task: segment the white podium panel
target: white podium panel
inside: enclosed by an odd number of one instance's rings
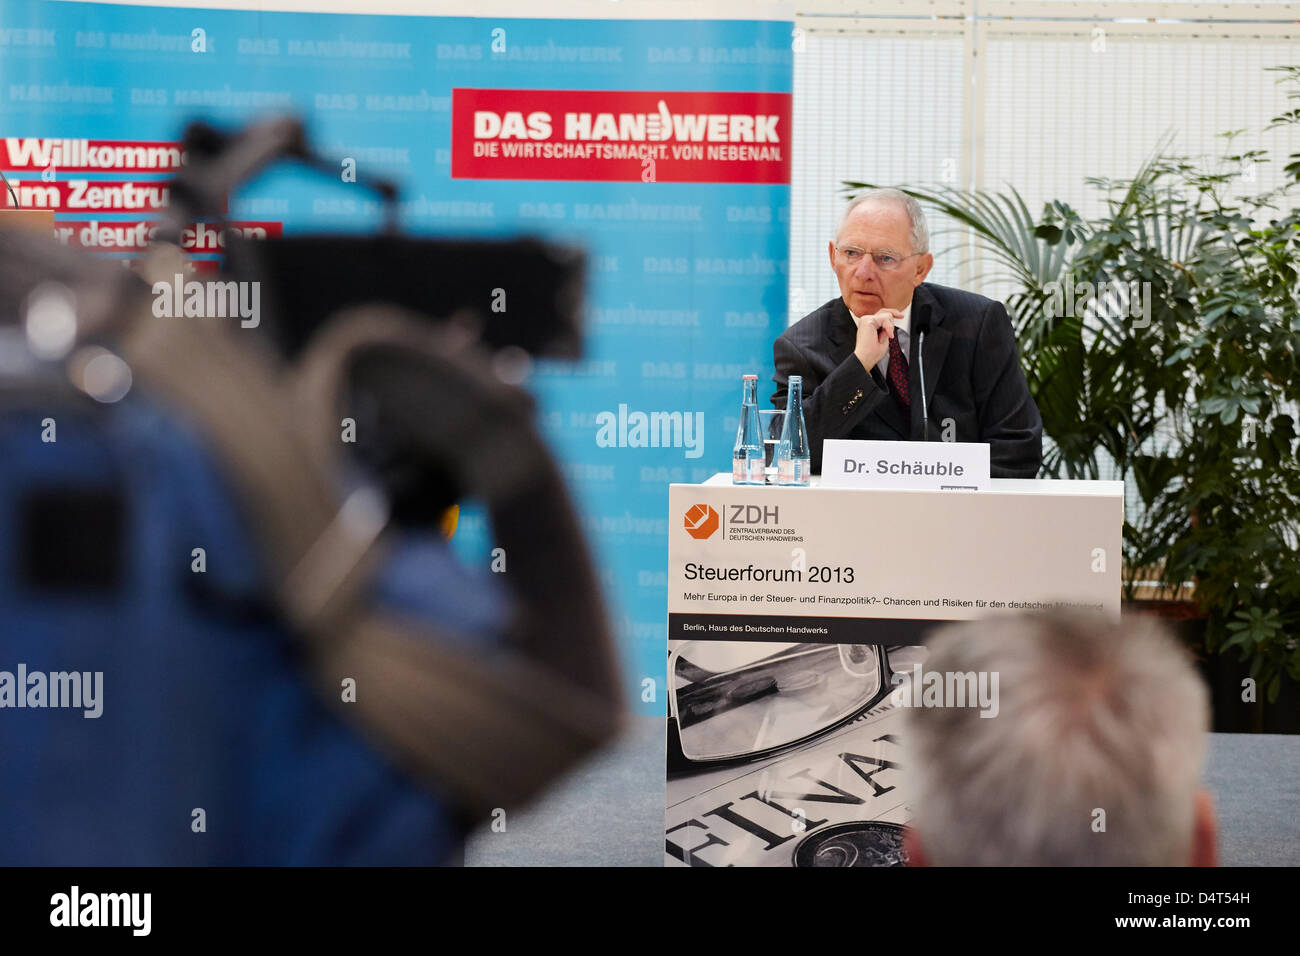
[[[845,643],[913,643],[933,623],[1029,609],[1081,607],[1119,616],[1123,487],[1121,482],[993,480],[991,490],[981,492],[734,486],[721,476],[702,485],[670,485],[668,604],[670,640],[810,641]]]
[[[906,862],[901,830],[909,818],[905,776],[900,769],[902,710],[925,658],[924,635],[941,622],[1042,608],[1083,607],[1119,617],[1123,485],[1119,482],[992,480],[986,491],[737,487],[723,474],[703,484],[670,486],[668,708],[665,864],[676,866],[896,866]],[[972,684],[969,704],[997,713],[997,687],[989,681]]]

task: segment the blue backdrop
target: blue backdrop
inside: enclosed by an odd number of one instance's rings
[[[451,179],[451,90],[456,87],[519,89],[791,92],[791,24],[778,22],[518,20],[249,12],[0,1],[0,138],[49,137],[144,141],[175,140],[186,118],[198,115],[233,125],[274,110],[304,115],[316,146],[404,184],[403,224],[412,233],[477,235],[530,232],[583,245],[590,256],[587,356],[574,366],[543,362],[532,379],[543,430],[564,466],[604,580],[622,651],[630,703],[642,713],[663,714],[666,640],[666,543],[668,482],[695,482],[729,468],[743,372],[770,379],[771,341],[785,327],[789,186],[652,182],[504,181]],[[354,186],[303,173],[279,170],[250,185],[231,206],[232,219],[283,222],[285,233],[370,228],[377,210]],[[622,414],[674,412],[701,432],[683,431],[676,447],[633,447],[619,441]],[[464,560],[488,573],[490,538],[481,514],[468,507],[455,540]],[[166,174],[55,171],[55,178],[150,181]],[[149,213],[60,212],[62,220],[135,221]],[[10,179],[35,182],[39,171],[10,172]]]

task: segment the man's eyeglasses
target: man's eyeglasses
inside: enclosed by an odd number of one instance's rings
[[[907,260],[923,254],[915,253],[905,256],[900,256],[892,252],[887,251],[868,253],[864,250],[850,245],[836,246],[836,253],[850,265],[855,266],[862,262],[865,256],[869,255],[878,269],[885,272],[897,270]]]

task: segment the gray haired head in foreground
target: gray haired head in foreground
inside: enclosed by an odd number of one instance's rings
[[[856,195],[844,208],[837,224],[834,240],[838,241],[849,215],[859,206],[869,202],[894,202],[902,205],[909,218],[911,228],[909,236],[913,253],[929,253],[929,232],[923,209],[918,201],[901,190],[893,188],[875,188],[866,190]]]
[[[904,742],[913,827],[927,862],[938,865],[1187,865],[1192,853],[1196,795],[1199,788],[1209,720],[1208,694],[1186,653],[1153,619],[1139,618],[1118,625],[1100,616],[995,617],[943,628],[930,642],[924,672],[999,672],[999,705],[996,717],[981,718],[979,708],[907,708]],[[1104,832],[1098,831],[1099,810],[1104,811]]]

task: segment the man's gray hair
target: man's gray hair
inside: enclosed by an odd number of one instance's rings
[[[944,628],[933,637],[922,669],[930,673],[998,672],[999,706],[995,717],[983,718],[975,707],[910,707],[905,710],[904,740],[909,801],[921,850],[932,865],[1188,865],[1192,852],[1196,805],[1208,730],[1208,693],[1184,650],[1150,617],[1116,624],[1100,616],[994,617]]]
[[[876,188],[867,190],[855,196],[844,209],[838,222],[834,238],[837,242],[852,211],[867,202],[893,201],[902,205],[909,218],[911,226],[909,237],[913,253],[929,253],[929,232],[922,206],[916,199],[901,190],[893,188]]]

